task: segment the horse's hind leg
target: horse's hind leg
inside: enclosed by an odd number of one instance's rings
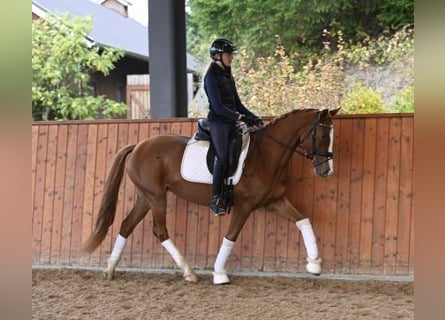
[[[307,259],[306,270],[310,273],[318,276],[321,272],[321,263],[322,261],[319,255],[316,239],[313,230],[310,220],[301,214],[289,201],[286,197],[284,197],[272,203],[267,206],[267,210],[275,211],[296,223],[297,228],[300,230],[307,253]]]
[[[179,268],[181,268],[184,272],[183,276],[186,281],[193,282],[197,282],[197,277],[194,271],[179,251],[173,242],[169,237],[168,232],[166,226],[166,194],[164,194],[155,198],[149,195],[150,203],[153,203],[152,207],[153,219],[153,232],[155,236],[159,239],[162,245],[168,252]]]
[[[148,203],[142,195],[138,194],[137,196],[136,203],[127,216],[123,221],[120,228],[120,231],[115,241],[113,249],[109,258],[107,268],[105,271],[105,275],[107,279],[112,280],[114,276],[114,272],[120,259],[126,243],[128,236],[132,233],[139,222],[145,217],[147,213],[150,208]]]

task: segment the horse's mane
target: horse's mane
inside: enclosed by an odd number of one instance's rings
[[[317,111],[320,109],[312,108],[300,108],[298,109],[294,109],[282,115],[278,116],[273,119],[263,127],[266,128],[270,126],[274,126],[275,125],[282,120],[296,113],[303,113]]]

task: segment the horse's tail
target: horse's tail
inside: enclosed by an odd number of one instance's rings
[[[87,253],[92,253],[102,242],[106,236],[109,228],[113,223],[115,215],[119,189],[123,177],[126,157],[134,150],[136,144],[132,145],[129,145],[121,149],[116,155],[108,177],[105,183],[102,201],[100,207],[94,231],[92,234],[84,244],[82,250]]]

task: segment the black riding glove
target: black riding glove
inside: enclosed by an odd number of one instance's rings
[[[257,117],[255,122],[255,126],[260,127],[264,126],[264,124],[261,118]]]
[[[251,117],[253,118],[255,123],[254,126],[258,127],[262,127],[264,125],[263,120],[260,119],[262,118],[255,116],[257,115],[252,115]]]
[[[257,121],[257,118],[253,116],[249,115],[242,115],[241,120],[242,121],[246,123],[249,127],[255,126]]]

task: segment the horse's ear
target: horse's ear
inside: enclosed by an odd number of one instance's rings
[[[329,109],[322,109],[319,114],[319,119],[323,119],[327,118],[327,117],[329,114]]]
[[[331,117],[332,116],[333,116],[337,114],[341,108],[342,107],[338,107],[338,108],[330,110],[329,112]]]

